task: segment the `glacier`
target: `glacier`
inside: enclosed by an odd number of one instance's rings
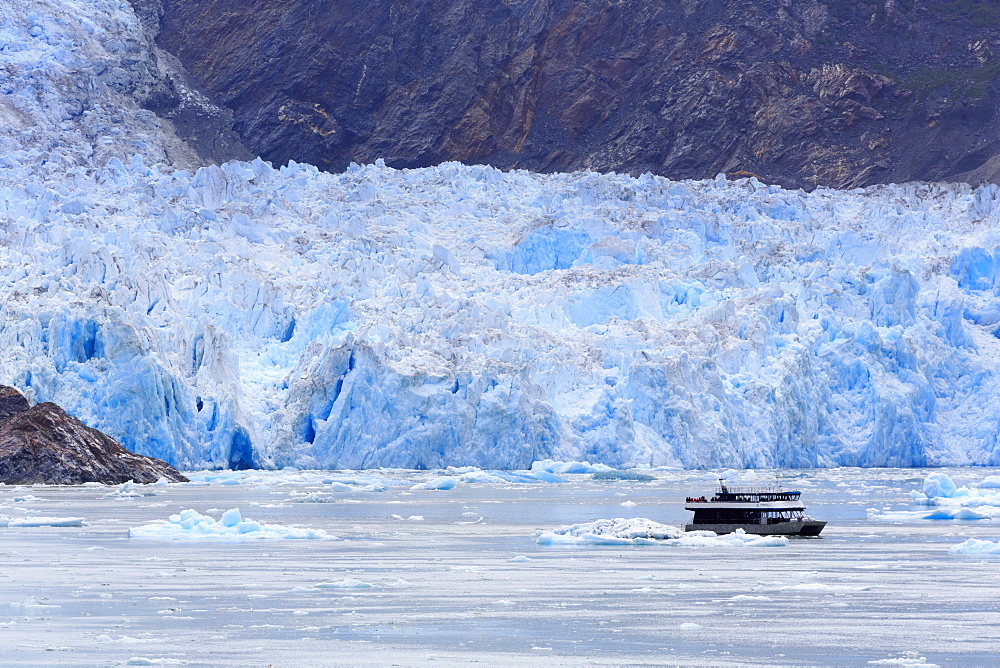
[[[437,468],[530,469],[533,461],[590,461],[613,467],[780,467],[1000,465],[1000,401],[996,393],[1000,340],[1000,187],[912,183],[850,191],[789,191],[750,179],[691,181],[597,173],[539,174],[449,163],[418,170],[392,170],[379,161],[334,175],[297,162],[277,168],[258,159],[180,170],[178,140],[153,113],[138,106],[134,91],[153,66],[138,20],[127,3],[105,0],[34,1],[0,7],[0,380],[37,401],[52,401],[134,450],[184,468]]]

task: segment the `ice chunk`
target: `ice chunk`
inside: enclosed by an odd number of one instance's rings
[[[545,472],[555,474],[577,474],[612,473],[617,472],[612,467],[602,464],[592,464],[587,461],[557,461],[548,459],[536,461],[531,464],[531,472]]]
[[[242,517],[238,508],[234,508],[226,511],[222,516],[220,523],[225,527],[234,527],[242,522]]]
[[[925,480],[923,486],[923,493],[929,498],[937,497],[948,498],[955,496],[958,492],[958,488],[952,480],[946,473],[936,472],[928,475]]]
[[[192,509],[170,516],[168,520],[129,529],[129,537],[139,539],[195,541],[230,541],[253,540],[300,539],[335,540],[336,536],[331,535],[323,530],[306,528],[288,527],[276,524],[264,524],[242,518],[238,509],[232,509],[224,513],[222,520],[217,521]]]
[[[82,527],[85,523],[83,518],[78,518],[68,517],[64,518],[50,517],[12,517],[0,516],[0,527],[20,528],[35,527]]]
[[[990,514],[969,508],[939,508],[923,516],[923,519],[938,520],[980,520],[992,518],[992,514]]]
[[[746,534],[741,528],[734,533],[720,536],[712,532],[686,532],[676,527],[660,524],[644,518],[617,518],[600,520],[557,528],[548,532],[538,532],[536,542],[540,545],[555,546],[610,545],[653,545],[658,544],[696,547],[719,546],[786,546],[789,539],[779,536],[755,536]]]
[[[1000,490],[1000,476],[988,476],[985,478],[976,485],[980,489],[995,489]]]
[[[458,481],[455,477],[441,476],[424,482],[413,485],[410,489],[417,490],[451,490],[456,486]]]
[[[1000,540],[995,542],[987,540],[983,540],[970,538],[964,542],[949,549],[951,553],[967,556],[1000,556]]]
[[[332,582],[322,582],[315,585],[316,588],[323,589],[364,589],[373,588],[372,584],[350,578]]]
[[[890,666],[904,666],[928,668],[939,668],[938,664],[931,663],[917,652],[904,652],[901,657],[875,660],[869,660],[867,665]]]

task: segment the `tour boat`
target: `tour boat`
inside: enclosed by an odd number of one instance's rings
[[[800,500],[801,491],[784,491],[779,488],[730,488],[721,479],[719,489],[711,499],[690,497],[686,499],[685,509],[695,512],[691,523],[684,526],[686,531],[712,531],[718,534],[732,533],[739,529],[751,534],[772,535],[818,536],[827,522],[813,519],[805,514],[805,507]]]

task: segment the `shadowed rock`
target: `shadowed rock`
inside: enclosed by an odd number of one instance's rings
[[[88,427],[55,404],[48,401],[29,407],[27,400],[14,388],[0,385],[0,482],[8,484],[81,484],[87,482],[98,482],[106,484],[120,484],[131,480],[138,483],[151,483],[163,478],[176,482],[184,482],[188,479],[163,461],[129,452],[116,441],[98,430]]]
[[[25,397],[14,388],[7,386],[0,386],[0,424],[13,416],[28,410],[30,407]]]

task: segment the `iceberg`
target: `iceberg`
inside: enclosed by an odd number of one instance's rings
[[[528,470],[541,479],[585,470],[532,468],[533,462],[599,462],[608,469],[1000,465],[1000,397],[996,395],[1000,330],[1000,187],[911,183],[848,191],[790,191],[746,179],[690,181],[596,173],[538,174],[448,163],[424,169],[393,170],[380,161],[333,174],[293,161],[278,168],[259,159],[178,170],[176,135],[136,99],[150,72],[151,48],[129,3],[25,0],[0,7],[0,51],[11,66],[0,105],[0,377],[35,401],[53,401],[132,450],[186,469],[374,468]]]

